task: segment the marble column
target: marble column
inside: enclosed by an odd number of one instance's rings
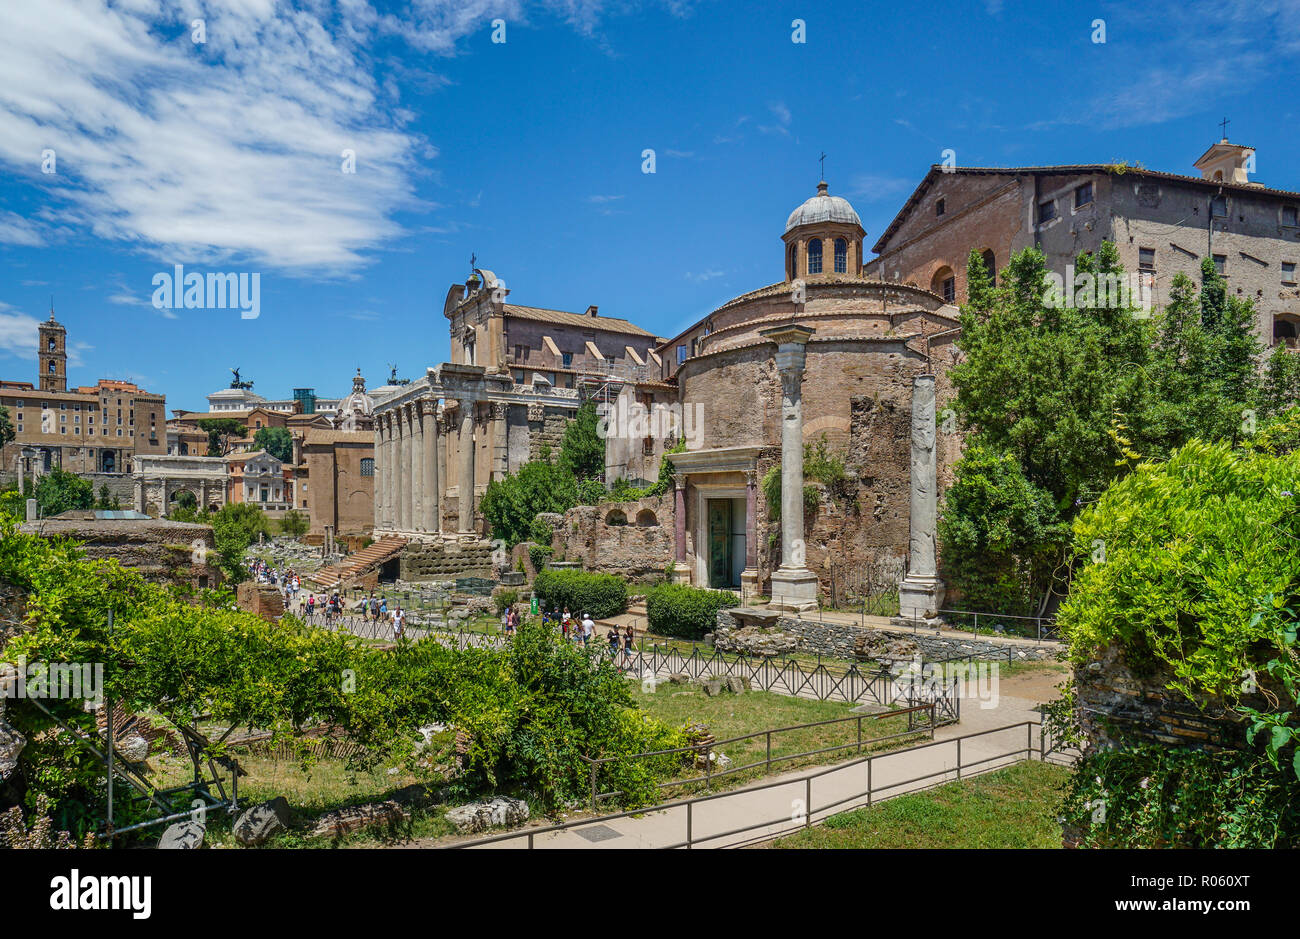
[[[136,511],[143,513],[145,504],[144,498],[144,480],[141,478],[137,478],[134,483],[134,507]],[[23,492],[20,474],[20,495]]]
[[[423,483],[424,479],[423,460],[424,451],[423,442],[423,430],[421,420],[422,402],[416,401],[408,405],[408,426],[410,431],[409,470],[409,484],[411,491],[411,514],[409,530],[416,531],[423,531],[423,504],[424,498]]]
[[[741,575],[742,599],[757,595],[759,587],[759,575],[757,561],[757,472],[755,468],[746,472],[746,565]]]
[[[459,533],[462,537],[474,535],[475,463],[474,420],[475,401],[462,398],[460,402],[459,469],[458,491],[459,517]]]
[[[800,612],[817,608],[818,577],[806,567],[806,547],[804,539],[803,472],[803,434],[801,388],[805,362],[806,345],[813,332],[810,328],[794,324],[762,330],[760,334],[777,343],[775,361],[782,383],[782,484],[781,499],[782,559],[780,567],[772,574],[772,609]]]
[[[675,497],[674,512],[674,557],[675,561],[674,582],[689,583],[691,579],[689,570],[687,566],[686,539],[686,476],[682,474],[674,474]]]
[[[395,465],[399,495],[398,500],[399,512],[397,528],[402,531],[410,531],[411,507],[411,481],[409,477],[409,453],[411,441],[404,408],[399,408],[396,414],[397,422],[397,436],[396,440],[398,451]]]
[[[937,479],[935,375],[926,374],[914,377],[912,391],[910,476],[910,529],[908,573],[899,586],[900,617],[912,621],[933,619],[942,604],[946,588],[937,575],[936,557]]]
[[[450,435],[450,427],[445,412],[443,416],[435,418],[435,426],[437,430],[435,445],[435,482],[436,496],[435,509],[437,521],[436,528],[446,539],[450,533],[445,529],[443,519],[443,502],[448,481],[451,475],[448,460],[448,443]]]
[[[423,453],[422,498],[422,529],[427,532],[437,532],[439,528],[438,492],[439,476],[437,464],[437,400],[421,401],[422,439]]]

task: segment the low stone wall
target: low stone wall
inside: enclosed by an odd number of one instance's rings
[[[561,521],[554,523],[552,545],[556,559],[580,560],[585,570],[614,574],[633,582],[649,582],[661,579],[668,564],[673,558],[674,521],[672,495],[667,495],[628,502],[604,502],[596,506],[578,506],[567,511]]]
[[[1080,724],[1089,741],[1089,752],[1141,743],[1215,750],[1248,748],[1245,738],[1246,721],[1221,699],[1207,697],[1194,701],[1166,687],[1170,677],[1166,671],[1142,676],[1130,668],[1116,647],[1109,647],[1095,659],[1075,671],[1076,710]],[[1255,676],[1260,688],[1281,699],[1286,693],[1265,674]],[[1243,704],[1263,710],[1271,709],[1262,693],[1242,697]]]
[[[931,661],[973,655],[1007,658],[1009,648],[1011,660],[1048,660],[1056,658],[1062,647],[1052,642],[1031,645],[1002,641],[992,638],[938,636],[920,631],[914,633],[908,630],[812,621],[784,615],[777,619],[773,628],[796,641],[796,652],[852,659],[857,641],[865,632],[909,639],[920,649],[924,660]],[[718,626],[736,628],[740,624],[728,610],[722,610],[717,613]]]
[[[197,588],[214,587],[223,579],[217,560],[213,530],[207,525],[155,520],[102,520],[47,519],[25,524],[22,529],[50,538],[65,537],[80,542],[87,557],[117,560],[122,566],[134,568],[150,581],[170,583],[188,583]]]
[[[492,565],[492,547],[490,543],[474,543],[468,544],[412,541],[403,548],[400,555],[399,576],[401,580],[415,582],[435,580],[441,581],[469,576],[491,578],[493,574]]]

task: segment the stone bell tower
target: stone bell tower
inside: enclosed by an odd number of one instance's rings
[[[52,307],[49,320],[39,325],[37,357],[38,365],[38,385],[41,391],[62,392],[67,391],[66,356],[66,328],[54,320]]]

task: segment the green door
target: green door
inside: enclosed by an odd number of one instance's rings
[[[729,499],[717,499],[707,501],[708,534],[709,586],[715,588],[724,588],[731,585],[731,547],[732,505]]]

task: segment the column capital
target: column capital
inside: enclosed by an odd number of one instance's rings
[[[686,474],[676,473],[673,477],[675,488],[679,490],[684,490],[687,484],[687,478]]]

